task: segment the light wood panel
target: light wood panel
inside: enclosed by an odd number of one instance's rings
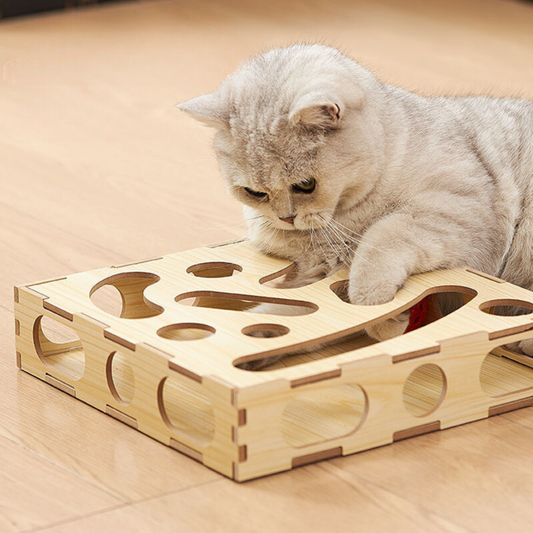
[[[411,435],[454,426],[533,403],[533,369],[489,352],[532,336],[533,293],[471,269],[432,272],[410,277],[391,302],[376,307],[354,306],[340,299],[332,288],[346,282],[347,270],[307,286],[294,289],[262,285],[290,268],[290,262],[265,256],[246,242],[196,249],[146,261],[77,274],[55,280],[19,287],[15,291],[16,346],[20,368],[237,481],[244,481],[319,460],[380,446]],[[432,321],[402,336],[354,349],[344,339],[411,308],[424,298],[436,298],[441,293],[463,294],[465,304],[447,316],[437,313]],[[323,359],[253,372],[238,365],[307,350],[325,342],[338,343],[344,349],[322,352]],[[119,317],[94,304],[90,296],[111,285],[123,299]],[[246,335],[247,330],[281,328],[284,334],[265,338]],[[523,308],[526,314],[514,316],[495,314],[501,305]],[[292,316],[276,316],[276,306],[304,311]],[[270,303],[270,314],[250,312],[260,303]],[[56,325],[56,331],[45,332],[45,320]],[[183,305],[179,302],[193,297],[195,305]]]
[[[175,102],[209,91],[246,56],[264,48],[299,40],[323,40],[340,46],[389,81],[427,93],[480,93],[533,95],[531,60],[533,49],[533,11],[528,4],[493,0],[379,1],[256,2],[228,1],[184,2],[171,0],[118,5],[2,22],[0,26],[0,63],[19,59],[64,61],[67,67],[55,71],[55,82],[9,85],[0,79],[0,250],[0,373],[0,433],[44,458],[32,464],[32,476],[43,474],[53,489],[56,478],[47,468],[50,461],[82,478],[133,500],[202,483],[205,469],[186,459],[86,406],[15,370],[11,289],[13,285],[181,250],[238,236],[243,232],[238,204],[226,196],[209,145],[212,133],[173,111]],[[417,518],[433,510],[451,521],[467,516],[470,531],[498,531],[511,518],[509,529],[527,530],[530,520],[517,505],[533,476],[524,446],[513,447],[532,417],[528,408],[460,428],[421,437],[341,460],[376,473],[383,486],[398,483],[399,494],[415,505],[425,490],[424,508],[416,507]],[[313,490],[320,491],[322,471],[314,466],[277,476],[270,489],[284,496],[286,519],[296,522],[301,513],[289,505],[294,496],[290,480],[310,470]],[[380,504],[366,499],[363,505],[340,516],[351,524],[361,521],[371,530],[387,529],[388,519],[375,510]],[[458,431],[468,434],[466,458],[477,459],[475,472],[466,460],[462,468],[446,469],[464,451],[447,452],[450,439]],[[442,464],[437,477],[441,485],[458,486],[461,497],[434,503],[430,497],[436,487],[433,463]],[[56,522],[41,506],[24,506],[27,524]],[[513,468],[500,492],[498,478],[482,475],[495,469],[503,477],[508,455],[522,468],[517,478]],[[207,528],[210,523],[183,507],[182,518]],[[23,478],[28,477],[14,453],[4,453],[3,461],[12,460]],[[333,504],[321,512],[333,524],[340,511]],[[402,469],[404,450],[412,456],[411,468]],[[498,458],[492,452],[491,441],[502,442]],[[482,484],[481,494],[496,497],[471,499]],[[301,490],[296,500],[310,498],[309,491]],[[270,518],[266,517],[260,530],[268,530]],[[391,460],[382,469],[383,454]],[[194,493],[202,499],[201,487]]]

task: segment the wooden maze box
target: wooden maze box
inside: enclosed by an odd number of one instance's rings
[[[312,285],[296,289],[275,288],[274,283],[292,268],[288,262],[263,256],[244,243],[193,250],[135,264],[100,269],[14,289],[17,357],[19,368],[239,482],[323,459],[350,454],[413,436],[473,421],[533,403],[533,371],[528,358],[502,347],[533,335],[533,292],[470,270],[441,271],[411,277],[390,304],[367,307],[350,305],[341,298],[347,274],[346,270]],[[428,297],[433,301],[423,327],[380,344],[354,332],[406,310]],[[463,306],[443,317],[436,302],[441,292],[459,294]],[[289,354],[274,364],[256,371],[239,368],[241,364],[279,354]],[[507,307],[520,307],[519,316],[501,316]],[[259,312],[270,306],[255,307],[259,303],[276,303],[269,315]],[[292,315],[271,314],[287,308]]]

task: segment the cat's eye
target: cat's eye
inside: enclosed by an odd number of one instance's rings
[[[293,184],[292,187],[294,191],[300,192],[308,194],[313,192],[315,190],[316,186],[316,179],[314,178],[309,178],[309,179],[303,182],[301,182],[297,184]]]
[[[267,198],[268,198],[268,193],[256,191],[247,187],[244,187],[244,190],[250,195],[256,198],[262,199]]]

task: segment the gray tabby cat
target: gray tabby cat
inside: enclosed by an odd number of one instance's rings
[[[443,268],[472,267],[533,290],[533,102],[518,99],[479,97],[424,97],[381,82],[367,70],[337,50],[323,45],[298,45],[269,51],[250,60],[225,80],[217,91],[177,105],[196,119],[217,129],[213,145],[230,192],[243,203],[250,241],[261,251],[297,262],[297,274],[290,282],[296,286],[315,281],[347,264],[350,270],[348,297],[353,304],[372,305],[388,303],[410,275]],[[374,339],[383,340],[405,332],[409,313],[405,313],[367,331]],[[533,356],[533,340],[520,342],[521,351]]]

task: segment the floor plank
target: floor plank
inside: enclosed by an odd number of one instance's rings
[[[40,456],[0,436],[0,456],[2,460],[0,471],[0,531],[7,533],[24,531],[56,521],[72,519],[81,514],[96,512],[115,507],[121,503],[118,499],[51,462],[43,460]]]
[[[243,0],[159,0],[118,4],[0,22],[0,64],[4,65],[0,88],[0,436],[0,530],[100,531],[285,531],[297,529],[354,531],[524,531],[530,529],[533,467],[528,460],[533,409],[526,409],[474,424],[405,441],[381,449],[238,485],[16,369],[13,338],[12,285],[165,254],[243,235],[240,205],[226,194],[211,148],[212,132],[174,110],[175,103],[214,89],[243,59],[264,49],[301,40],[326,42],[341,47],[386,80],[423,93],[518,95],[533,97],[533,8],[530,4],[492,0],[314,0],[258,0],[250,3]]]
[[[267,530],[281,533],[299,531],[310,533],[328,531],[385,531],[410,532],[414,531],[462,533],[466,530],[439,516],[428,509],[392,493],[376,485],[347,474],[326,463],[297,469],[279,476],[272,476],[238,485],[226,480],[137,504],[135,508],[144,510],[189,533],[228,532],[256,533]]]

